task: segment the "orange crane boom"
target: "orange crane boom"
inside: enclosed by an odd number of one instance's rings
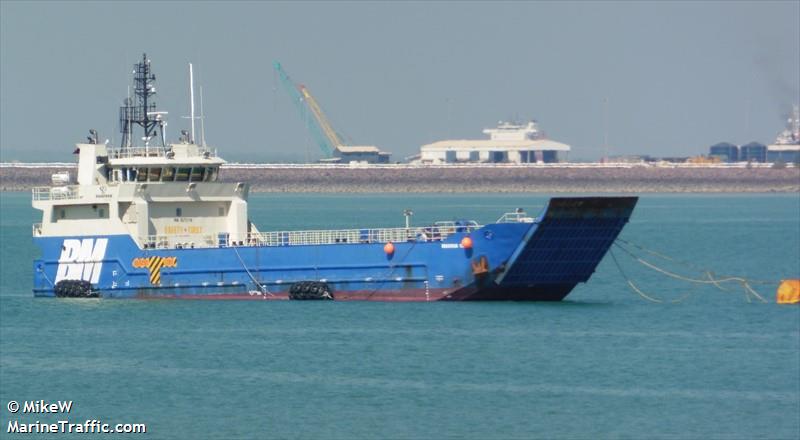
[[[310,93],[306,86],[302,85],[299,85],[299,89],[302,95],[321,129],[333,147],[336,148],[343,145],[340,137],[334,129],[317,102]]]

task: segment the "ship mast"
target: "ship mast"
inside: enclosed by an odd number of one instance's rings
[[[206,147],[205,133],[204,126],[204,121],[203,98],[203,90],[202,86],[199,87],[200,97],[200,114],[201,138],[201,146]]]
[[[152,72],[149,60],[144,53],[141,61],[134,65],[134,89],[135,101],[128,97],[120,108],[120,127],[122,135],[122,147],[133,147],[133,141],[132,137],[134,124],[142,127],[144,134],[143,139],[146,147],[149,146],[150,140],[160,134],[161,147],[166,146],[164,129],[167,123],[162,119],[167,112],[156,112],[156,105],[152,98],[156,93],[154,82],[156,78]]]
[[[185,119],[190,119],[191,123],[190,132],[186,133],[186,141],[196,144],[197,143],[196,139],[195,120],[200,120],[200,146],[206,147],[205,138],[203,103],[203,90],[202,86],[199,86],[200,100],[200,115],[196,117],[195,108],[195,101],[193,69],[193,64],[189,62],[189,95],[190,99],[189,104],[189,116],[181,116]]]
[[[190,107],[191,129],[191,137],[190,142],[195,144],[195,117],[194,94],[193,67],[192,63],[189,63],[190,90]]]

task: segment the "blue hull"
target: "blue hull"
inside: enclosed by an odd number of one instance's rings
[[[587,281],[628,220],[637,201],[636,197],[586,197],[582,198],[554,198],[535,223],[492,223],[470,232],[457,232],[440,241],[424,240],[394,244],[395,250],[390,254],[384,253],[384,243],[342,243],[319,245],[243,246],[191,249],[142,249],[127,235],[34,238],[43,256],[34,262],[34,295],[47,297],[57,296],[55,286],[62,280],[83,279],[99,296],[107,298],[179,298],[288,300],[291,286],[308,280],[325,283],[336,300],[417,301],[452,300],[562,300],[578,283]],[[464,236],[470,236],[473,246],[467,249],[461,245]]]

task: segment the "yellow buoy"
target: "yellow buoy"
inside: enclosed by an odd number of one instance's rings
[[[782,304],[791,304],[800,303],[800,279],[790,279],[782,281],[777,290],[776,297],[777,303]]]

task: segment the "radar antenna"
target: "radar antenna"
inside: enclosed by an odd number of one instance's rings
[[[122,134],[122,147],[132,147],[133,141],[132,135],[134,124],[143,128],[145,146],[149,146],[149,141],[155,137],[161,140],[161,146],[165,147],[165,137],[164,128],[167,122],[162,118],[168,113],[156,111],[156,104],[152,99],[156,93],[154,82],[156,78],[152,72],[149,59],[144,53],[141,61],[134,65],[133,75],[135,100],[129,97],[125,99],[123,104],[120,108],[120,130]],[[157,131],[160,131],[160,136],[157,136]]]

